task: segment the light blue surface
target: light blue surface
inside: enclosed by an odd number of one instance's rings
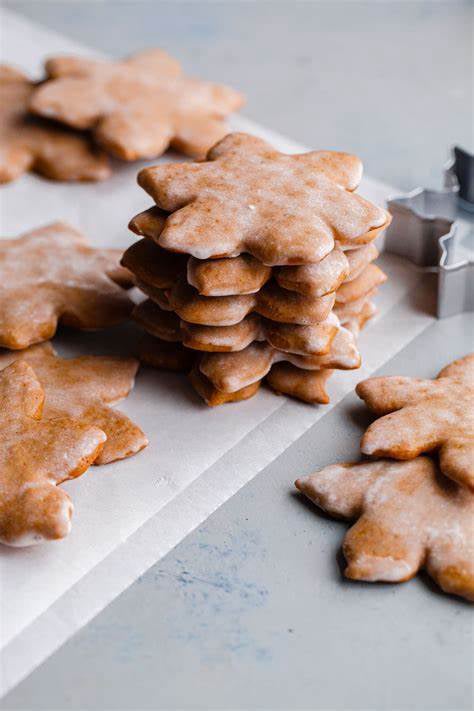
[[[353,584],[342,580],[337,555],[345,525],[326,519],[292,491],[292,480],[327,463],[357,456],[358,438],[369,418],[354,396],[349,396],[312,429],[48,660],[0,704],[1,709],[238,709],[469,709],[472,701],[472,611],[464,602],[439,594],[425,575],[403,586]],[[364,158],[368,174],[407,188],[424,181],[435,183],[451,141],[469,142],[472,129],[472,67],[469,20],[473,10],[470,2],[192,2],[34,2],[4,2],[49,27],[113,54],[122,55],[146,45],[162,45],[181,58],[195,74],[231,83],[248,94],[247,115],[308,145],[354,150]],[[473,348],[472,315],[437,323],[390,362],[382,372],[432,377],[445,363]]]

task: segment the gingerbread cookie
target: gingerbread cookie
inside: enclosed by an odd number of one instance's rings
[[[271,270],[249,254],[244,254],[234,258],[226,258],[211,260],[201,260],[170,252],[149,241],[145,247],[140,242],[130,247],[124,254],[124,263],[132,272],[145,281],[165,289],[173,285],[181,273],[185,273],[189,284],[195,287],[199,294],[207,296],[223,296],[255,293],[267,282],[271,275]],[[129,227],[133,232],[156,242],[165,226],[168,214],[155,206],[135,216],[129,223]],[[154,275],[158,272],[158,278]]]
[[[13,546],[25,546],[65,537],[70,531],[73,506],[69,496],[56,485],[79,476],[97,459],[106,438],[102,429],[69,417],[57,417],[49,419],[42,415],[44,392],[32,368],[25,362],[18,362],[7,367],[0,375],[0,543]]]
[[[221,296],[253,294],[259,291],[271,277],[271,268],[264,265],[248,253],[235,258],[226,258],[211,260],[199,260],[190,256],[187,265],[187,282],[194,287],[202,296]]]
[[[440,473],[435,462],[425,456],[406,462],[382,461],[331,465],[312,475],[296,480],[296,486],[318,506],[330,514],[340,518],[357,520],[344,539],[343,550],[347,563],[345,574],[348,578],[367,581],[403,582],[411,578],[423,567],[444,591],[474,600],[474,497],[470,491],[444,478]]]
[[[328,353],[340,326],[338,319],[332,313],[323,321],[311,326],[301,326],[294,324],[276,323],[260,317],[256,314],[250,314],[236,324],[229,326],[209,326],[194,324],[182,320],[173,312],[165,310],[149,298],[135,307],[133,317],[148,333],[165,341],[182,342],[186,347],[202,351],[219,352],[230,352],[243,350],[255,340],[266,340],[277,349],[301,355],[324,355]]]
[[[314,263],[319,261],[333,250],[336,241],[354,246],[371,242],[379,232],[388,225],[389,217],[384,210],[349,192],[357,187],[361,174],[361,164],[357,158],[348,154],[322,151],[298,155],[283,155],[262,140],[246,134],[233,133],[227,136],[209,151],[206,162],[191,164],[167,164],[141,170],[138,177],[139,184],[152,196],[159,208],[172,213],[167,219],[165,227],[157,239],[159,245],[171,251],[187,253],[199,259],[237,256],[246,251],[268,266]]]
[[[186,272],[186,265],[188,260],[184,255],[180,255],[161,249],[149,239],[142,239],[129,247],[124,253],[121,260],[121,264],[134,275],[139,282],[144,282],[152,286],[161,289],[171,288],[182,274]]]
[[[266,381],[271,388],[278,394],[284,394],[293,397],[310,404],[329,404],[329,396],[326,389],[326,382],[334,371],[330,369],[311,371],[301,369],[290,363],[281,362],[274,365],[267,376]]]
[[[474,353],[450,364],[441,371],[435,380],[430,380],[393,376],[371,378],[358,384],[356,392],[377,415],[384,415],[370,426],[362,439],[361,448],[364,454],[380,457],[389,456],[398,459],[412,459],[424,452],[438,450],[441,471],[452,479],[474,490]]]
[[[74,418],[83,423],[100,428],[108,438],[94,464],[104,464],[131,456],[145,447],[148,443],[146,436],[126,415],[109,407],[127,396],[133,387],[135,375],[139,364],[135,359],[103,356],[81,356],[76,358],[64,359],[57,355],[51,343],[43,343],[19,352],[0,353],[0,371],[14,362],[25,362],[32,366],[45,394],[45,401],[43,415],[49,419],[67,417]]]
[[[358,314],[346,318],[343,323],[344,327],[351,331],[355,338],[358,338],[367,321],[374,317],[377,312],[377,309],[374,303],[370,300],[365,300]]]
[[[30,109],[36,114],[57,120],[76,128],[92,130],[95,140],[114,156],[126,160],[158,157],[170,146],[194,158],[203,158],[210,147],[228,132],[223,119],[242,105],[243,97],[229,87],[186,77],[182,72],[179,64],[162,50],[152,49],[137,54],[123,61],[96,61],[78,57],[55,57],[46,62],[46,71],[50,79],[36,90],[30,102]]]
[[[147,331],[150,335],[168,342],[181,342],[182,336],[180,324],[180,320],[173,312],[163,309],[150,298],[136,305],[132,314],[133,319]]]
[[[373,242],[354,249],[351,249],[344,252],[349,266],[349,272],[344,282],[349,282],[358,277],[367,266],[379,256],[379,251]]]
[[[303,370],[340,369],[354,369],[360,367],[360,356],[352,335],[347,329],[340,328],[331,346],[331,351],[327,355],[317,356],[303,356],[276,350],[267,343],[253,343],[243,350],[231,353],[207,353],[202,356],[198,366],[200,370],[218,390],[225,392],[233,392],[249,385],[266,376],[273,365],[282,361],[286,361]]]
[[[135,285],[151,300],[160,306],[161,309],[167,311],[172,311],[169,300],[169,290],[162,289],[151,285],[135,277]]]
[[[333,311],[343,325],[352,321],[357,321],[363,312],[366,312],[368,304],[373,304],[373,299],[375,296],[377,290],[375,288],[374,290],[364,295],[358,299],[346,303],[338,302],[335,303]]]
[[[165,341],[148,334],[145,334],[141,340],[139,346],[139,358],[145,364],[159,369],[177,372],[189,372],[195,361],[195,352],[184,347],[179,343]]]
[[[61,127],[54,123],[28,115],[28,105],[35,88],[34,84],[20,72],[6,65],[0,65],[0,183],[7,183],[16,179],[29,170],[54,180],[65,181],[96,181],[106,179],[111,173],[107,157],[100,151],[93,147],[87,136]]]
[[[190,381],[196,391],[202,398],[206,404],[212,407],[232,402],[237,402],[248,399],[254,396],[260,387],[261,382],[257,381],[239,390],[227,393],[218,390],[212,384],[197,367],[194,367],[189,374]]]
[[[263,332],[266,339],[274,348],[291,353],[302,355],[322,356],[328,353],[341,325],[335,315],[331,312],[325,320],[312,325],[304,325],[280,323],[264,319],[263,324]]]
[[[286,289],[313,296],[321,296],[337,290],[349,274],[349,262],[344,252],[336,248],[320,261],[312,264],[291,267],[291,266],[282,267],[276,270],[275,278],[279,285]]]
[[[344,304],[358,300],[371,293],[387,280],[386,274],[375,264],[368,264],[362,272],[354,279],[341,285],[336,292],[336,302]]]
[[[128,227],[131,231],[140,236],[147,237],[156,241],[166,225],[166,220],[169,214],[156,206],[152,206],[152,207],[134,216],[129,222]]]
[[[250,312],[255,312],[271,320],[283,323],[296,323],[302,325],[312,325],[328,319],[336,297],[333,293],[318,297],[307,296],[284,289],[274,282],[268,282],[258,293],[237,296],[207,297],[199,295],[196,290],[181,278],[167,294],[170,307],[185,321],[196,324],[214,326],[228,326],[240,323]],[[148,288],[144,292],[153,299],[153,295]],[[159,304],[163,304],[162,294]]]
[[[237,257],[201,260],[167,251],[149,241],[145,244],[138,242],[125,251],[123,264],[138,277],[151,284],[164,288],[172,286],[182,272],[186,272],[188,284],[196,288],[200,295],[211,296],[224,296],[256,293],[272,276],[272,269],[249,254],[242,254]],[[337,290],[342,283],[355,280],[378,254],[377,248],[371,243],[345,252],[338,246],[317,263],[297,266],[286,266],[275,269],[273,273],[278,284],[287,289],[311,296],[321,296]],[[138,214],[129,224],[130,229],[139,235],[147,237],[157,242],[166,224],[167,213],[155,207]]]
[[[126,293],[117,283],[124,285],[129,279],[125,271],[118,266],[117,250],[102,250],[93,248],[88,245],[83,235],[65,223],[57,222],[26,233],[17,239],[0,240],[0,346],[15,349],[22,349],[34,343],[49,339],[55,334],[58,322],[81,329],[98,329],[113,325],[125,319],[131,312],[133,305]]]
[[[199,351],[212,352],[232,352],[242,350],[255,341],[264,340],[264,334],[260,317],[255,314],[251,314],[237,324],[230,326],[217,327],[211,326],[202,326],[188,323],[184,321],[179,322],[182,341],[185,346]]]

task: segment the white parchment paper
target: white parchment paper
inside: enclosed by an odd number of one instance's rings
[[[75,504],[72,534],[64,541],[32,549],[0,549],[0,692],[2,696],[192,530],[330,410],[363,378],[378,368],[433,321],[419,302],[425,298],[419,273],[398,258],[383,255],[382,262],[390,278],[378,297],[379,315],[360,338],[364,365],[360,371],[336,374],[330,381],[331,406],[311,407],[276,396],[264,389],[250,401],[211,410],[202,404],[182,376],[142,369],[132,395],[119,406],[145,430],[151,443],[145,451],[125,461],[89,470],[83,477],[65,485]],[[142,164],[118,166],[113,178],[99,185],[71,185],[51,183],[30,175],[0,189],[0,232],[6,238],[60,218],[83,230],[96,246],[126,246],[134,240],[125,227],[131,216],[149,206],[149,199],[134,181],[138,169]],[[44,55],[65,52],[96,53],[10,13],[1,12],[1,58],[38,77]],[[129,353],[136,333],[131,325],[96,334],[62,333],[54,341],[63,356],[85,353]],[[297,152],[305,148],[241,117],[233,119],[232,127],[260,134],[282,151]],[[381,205],[393,190],[365,178],[360,192]]]

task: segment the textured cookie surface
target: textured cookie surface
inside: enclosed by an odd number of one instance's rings
[[[185,321],[197,324],[213,326],[228,326],[240,323],[250,312],[256,312],[269,319],[282,323],[294,323],[302,325],[312,325],[325,320],[329,316],[335,300],[334,292],[318,297],[304,295],[284,289],[272,281],[267,283],[258,293],[234,296],[212,297],[202,296],[184,280],[179,280],[168,293],[169,306]]]
[[[17,362],[0,372],[0,543],[14,546],[25,546],[65,537],[69,532],[71,524],[72,504],[68,495],[56,486],[62,482],[80,475],[92,464],[99,454],[106,438],[104,432],[99,428],[69,417],[59,417],[48,419],[42,415],[44,392],[32,368],[25,362]]]
[[[441,475],[434,461],[426,457],[420,457],[408,462],[381,461],[331,465],[312,475],[297,480],[296,487],[321,508],[333,516],[358,520],[345,537],[343,550],[347,563],[345,575],[352,579],[368,581],[402,582],[411,578],[423,567],[444,591],[474,600],[474,496],[469,490],[452,482]]]
[[[237,402],[251,398],[257,393],[261,383],[257,381],[239,390],[228,393],[223,392],[214,387],[210,381],[196,367],[191,370],[189,376],[191,383],[196,391],[202,398],[206,404],[212,407],[233,402]]]
[[[282,361],[286,361],[303,370],[318,371],[326,368],[331,369],[354,369],[360,367],[360,355],[358,351],[352,334],[345,328],[340,328],[331,345],[329,353],[319,356],[303,356],[276,350],[267,343],[253,343],[243,350],[232,353],[214,353],[206,354],[201,358],[199,366],[200,370],[216,388],[224,392],[233,392],[253,383],[265,377],[273,366]]]
[[[336,292],[336,302],[341,304],[352,302],[360,299],[372,292],[384,283],[387,278],[386,274],[375,264],[368,264],[358,276],[352,280],[341,285]]]
[[[162,50],[152,48],[119,62],[89,60],[78,57],[54,57],[45,64],[50,79],[36,90],[30,102],[30,108],[37,114],[55,119],[75,128],[91,129],[97,142],[109,152],[121,159],[132,160],[158,157],[170,146],[192,157],[203,158],[210,147],[228,132],[223,119],[243,103],[241,95],[228,87],[187,77],[182,72],[179,64]]]
[[[186,347],[201,351],[230,352],[243,350],[254,341],[266,340],[277,349],[300,355],[324,355],[328,353],[340,326],[338,319],[331,313],[325,320],[314,325],[304,326],[274,322],[262,318],[256,314],[250,314],[236,324],[228,326],[209,326],[190,323],[180,319],[174,312],[165,310],[149,298],[136,306],[133,312],[133,319],[152,335],[167,342],[182,342]]]
[[[439,461],[442,472],[456,481],[474,489],[474,353],[450,364],[441,371],[435,380],[430,380],[393,376],[371,378],[360,383],[355,390],[374,413],[383,416],[370,426],[362,439],[361,448],[364,454],[383,457],[387,456],[399,459],[412,459],[424,452],[439,450]]]
[[[105,433],[107,440],[95,463],[104,464],[133,455],[147,445],[147,440],[143,432],[125,414],[109,407],[128,395],[133,386],[139,362],[134,359],[100,356],[81,356],[76,358],[64,359],[57,356],[51,343],[43,343],[19,352],[0,352],[0,371],[13,362],[25,362],[32,366],[45,394],[43,414],[46,418],[70,417],[99,428]]]
[[[110,168],[106,155],[92,146],[90,141],[85,135],[59,126],[55,123],[29,116],[27,112],[29,102],[35,87],[23,74],[6,65],[0,65],[0,183],[6,183],[14,180],[27,171],[33,171],[53,180],[66,181],[96,181],[106,179],[110,174]]]
[[[334,249],[335,241],[353,246],[371,242],[390,219],[386,212],[351,192],[358,184],[363,170],[357,157],[342,153],[320,151],[297,155],[283,155],[260,139],[246,134],[233,133],[227,136],[209,151],[206,162],[191,164],[169,164],[143,169],[138,176],[139,183],[152,197],[159,208],[171,213],[161,233],[156,239],[161,246],[172,251],[187,253],[199,259],[236,256],[246,251],[268,266],[317,263]]]
[[[330,400],[326,388],[326,383],[333,371],[329,369],[310,371],[299,368],[290,363],[282,362],[273,365],[265,380],[273,390],[278,393],[290,396],[311,404],[328,404]]]
[[[162,288],[171,287],[182,272],[186,272],[188,283],[196,288],[201,295],[220,296],[256,293],[273,275],[281,287],[311,296],[321,296],[334,291],[343,283],[355,280],[378,255],[378,249],[371,243],[344,251],[338,245],[317,263],[295,266],[284,266],[273,270],[249,254],[228,258],[202,260],[162,249],[157,244],[166,224],[169,214],[155,206],[136,215],[129,223],[129,227],[133,232],[149,239],[132,245],[125,253],[123,264],[140,278]],[[372,279],[374,285],[382,280]],[[368,283],[366,274],[364,285]],[[358,289],[361,294],[360,283]]]
[[[58,321],[77,328],[93,330],[113,325],[125,319],[131,311],[133,305],[126,293],[118,284],[126,284],[128,280],[125,270],[119,267],[117,250],[101,250],[90,247],[83,236],[67,224],[58,222],[29,232],[16,239],[0,240],[0,346],[15,349],[20,349],[52,337],[56,331]]]

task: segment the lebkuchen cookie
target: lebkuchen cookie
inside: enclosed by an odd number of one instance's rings
[[[34,91],[29,102],[30,111],[39,116],[49,118],[77,129],[89,129],[98,145],[117,158],[128,160],[159,157],[169,146],[193,158],[204,158],[208,149],[228,132],[224,119],[243,104],[243,96],[226,86],[187,77],[176,60],[160,49],[149,49],[122,61],[93,60],[74,56],[51,57],[45,64],[47,79]]]
[[[59,323],[85,330],[95,330],[116,324],[126,319],[132,311],[133,304],[123,287],[132,286],[131,276],[119,263],[119,251],[112,249],[97,249],[90,246],[82,234],[65,223],[57,222],[28,232],[16,238],[0,240],[0,348],[21,349],[53,337]]]
[[[36,86],[23,74],[9,65],[0,65],[0,183],[7,183],[15,180],[29,170],[53,180],[64,181],[98,181],[109,177],[111,171],[106,154],[93,146],[89,137],[83,133],[62,127],[55,122],[33,117],[28,114],[28,105]]]
[[[192,164],[164,164],[142,170],[137,180],[156,202],[154,206],[132,218],[129,228],[142,238],[125,252],[122,261],[147,299],[134,308],[134,319],[150,334],[140,345],[141,360],[158,367],[191,371],[190,379],[197,392],[210,406],[249,398],[264,380],[276,391],[313,403],[327,403],[326,379],[336,370],[353,369],[361,365],[355,337],[375,311],[372,298],[387,276],[372,262],[379,255],[373,241],[390,222],[388,213],[354,193],[363,172],[357,157],[343,153],[316,151],[300,155],[283,155],[255,136],[231,133],[209,150],[206,161]]]

